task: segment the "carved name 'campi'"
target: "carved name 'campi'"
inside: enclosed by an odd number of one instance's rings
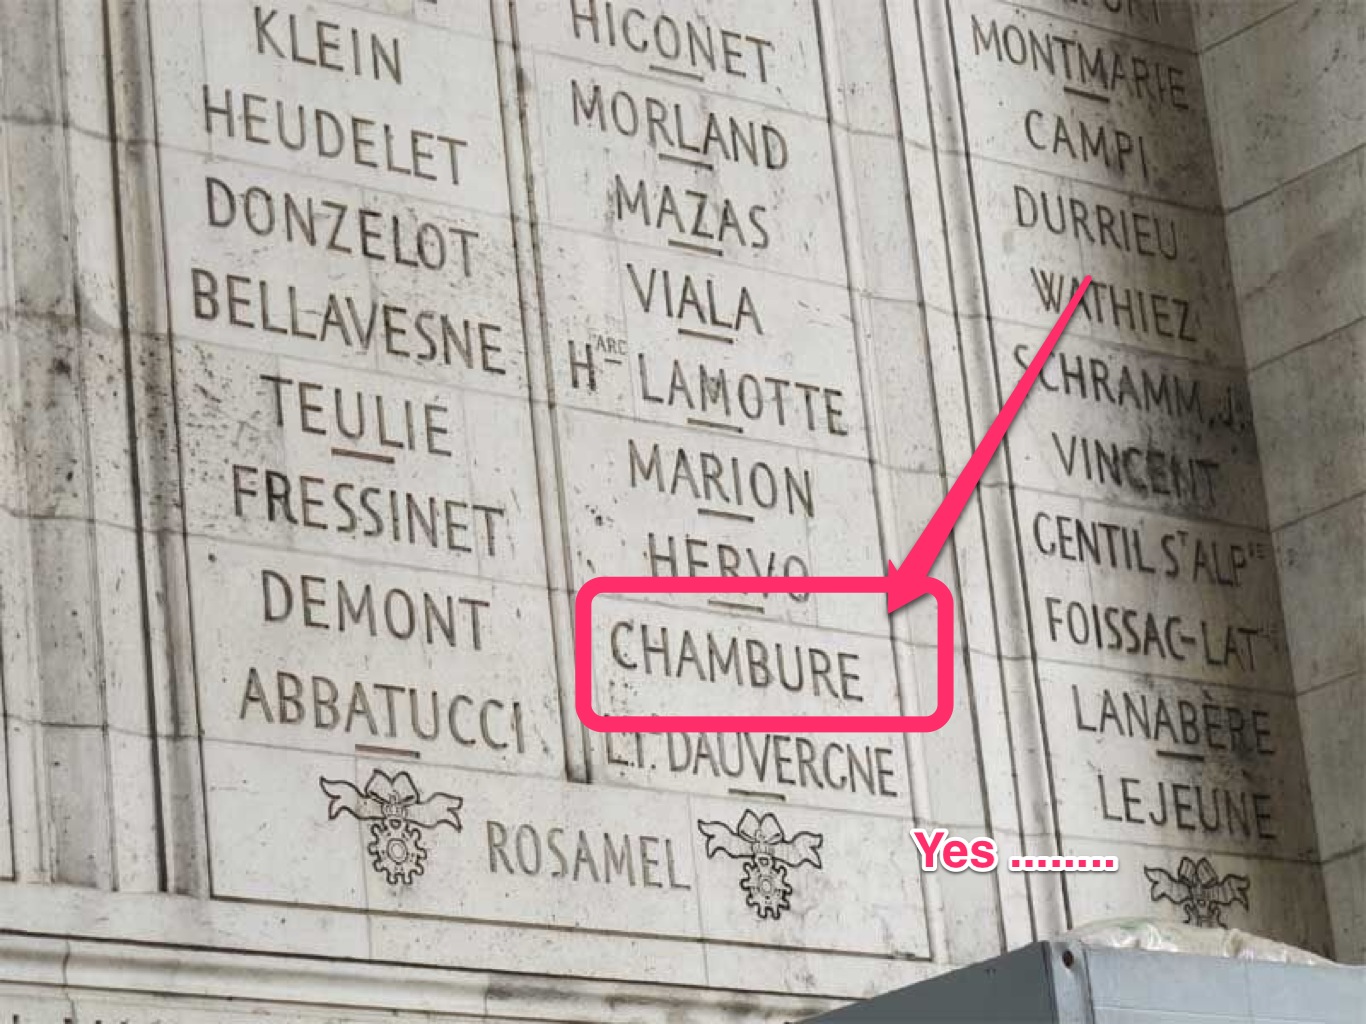
[[[1080,117],[1050,114],[1038,109],[1030,109],[1024,115],[1023,128],[1026,139],[1034,149],[1055,156],[1061,156],[1083,164],[1095,164],[1117,171],[1121,176],[1136,166],[1145,181],[1149,179],[1150,172],[1146,141],[1142,135]]]

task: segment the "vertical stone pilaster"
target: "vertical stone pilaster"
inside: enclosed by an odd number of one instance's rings
[[[1366,73],[1366,8],[1351,2],[1273,2],[1234,4],[1197,0],[1199,40],[1233,271],[1244,335],[1252,402],[1264,471],[1269,522],[1275,542],[1293,674],[1336,956],[1345,962],[1366,962],[1366,640],[1366,364]]]
[[[6,293],[4,297],[5,420],[4,583],[0,592],[7,750],[15,875],[20,880],[151,891],[164,885],[161,843],[162,811],[149,689],[145,549],[133,429],[137,403],[121,235],[119,164],[110,109],[114,78],[108,60],[109,25],[104,5],[20,3],[5,6],[3,31],[4,152]]]

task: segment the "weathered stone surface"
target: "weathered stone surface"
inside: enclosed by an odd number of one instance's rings
[[[1366,607],[1358,580],[1366,570],[1366,522],[1362,516],[1362,345],[1363,215],[1366,199],[1361,170],[1366,137],[1366,110],[1361,101],[1361,49],[1366,37],[1366,12],[1359,4],[1301,2],[1255,5],[1207,42],[1203,56],[1223,199],[1229,213],[1229,241],[1250,370],[1250,387],[1267,481],[1267,506],[1283,588],[1289,655],[1297,694],[1335,952],[1343,959],[1360,960],[1366,940],[1366,864],[1360,853],[1366,756],[1361,739],[1362,630]]]
[[[119,6],[16,4],[0,15],[4,226],[0,240],[0,670],[7,730],[0,739],[0,932],[0,1000],[20,1019],[476,1019],[791,1019],[1102,917],[1159,915],[1360,955],[1360,907],[1338,910],[1361,863],[1360,625],[1359,292],[1360,153],[1351,77],[1248,70],[1282,24],[1311,57],[1353,24],[1346,4],[1193,5],[1145,0],[517,0],[136,0]],[[937,733],[592,733],[575,717],[575,591],[592,577],[878,576],[904,556],[1082,277],[1092,289],[933,570],[956,598],[953,716]],[[599,597],[590,647],[597,711],[646,715],[928,715],[938,701],[935,610],[924,600],[889,618],[881,595],[716,593]],[[993,839],[1002,857],[1114,855],[1113,874],[920,869],[914,828]],[[1264,133],[1237,95],[1250,82],[1276,114]],[[1300,115],[1321,91],[1332,131],[1308,138]],[[1306,451],[1302,426],[1342,442]]]

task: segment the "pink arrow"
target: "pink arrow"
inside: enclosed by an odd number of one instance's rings
[[[886,588],[888,597],[888,614],[894,612],[926,592],[928,574],[1015,418],[1075,311],[1092,280],[1088,274],[1083,280],[1042,345],[924,530],[899,568],[889,560]]]

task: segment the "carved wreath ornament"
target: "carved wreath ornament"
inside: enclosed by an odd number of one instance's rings
[[[1221,877],[1208,858],[1203,857],[1196,861],[1189,857],[1182,857],[1175,875],[1163,868],[1144,866],[1144,873],[1151,884],[1150,899],[1154,903],[1167,900],[1176,904],[1184,911],[1186,923],[1206,927],[1225,927],[1221,917],[1223,908],[1238,902],[1250,910],[1249,896],[1250,880],[1247,876],[1230,874]]]
[[[779,919],[785,909],[789,909],[792,887],[788,880],[788,870],[809,863],[818,869],[822,868],[819,851],[824,836],[808,832],[799,832],[788,838],[773,813],[761,817],[747,809],[734,829],[722,822],[698,821],[698,828],[706,839],[706,855],[711,860],[718,852],[741,861],[743,869],[740,887],[745,894],[746,905],[752,908],[760,919]]]
[[[370,822],[371,841],[367,845],[372,867],[392,885],[409,885],[424,872],[428,850],[422,834],[446,826],[460,832],[462,825],[458,814],[463,799],[443,792],[433,793],[424,799],[407,771],[390,775],[376,769],[362,790],[344,780],[320,779],[321,788],[329,798],[328,819],[333,820],[346,813],[363,822]]]

